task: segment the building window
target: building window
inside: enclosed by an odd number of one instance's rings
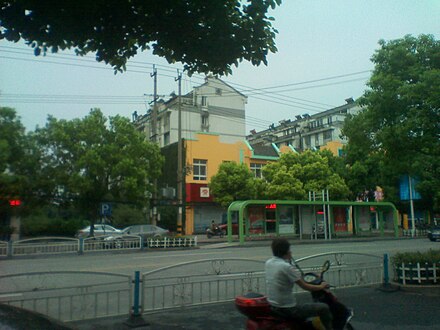
[[[202,96],[201,101],[201,105],[203,106],[207,106],[207,97],[206,96]]]
[[[164,134],[164,146],[169,145],[170,141],[170,133],[168,132]]]
[[[167,113],[164,117],[164,129],[165,131],[169,131],[170,129],[170,113]]]
[[[220,88],[216,88],[215,90],[215,94],[221,96],[222,94],[222,90]]]
[[[310,147],[311,143],[311,136],[306,136],[304,139],[304,143],[306,148]]]
[[[158,118],[157,121],[157,134],[160,134],[162,130],[162,124],[161,119]]]
[[[208,131],[209,125],[209,116],[207,115],[202,115],[201,120],[202,131]]]
[[[332,140],[332,131],[330,130],[326,131],[323,132],[323,137],[324,141],[327,141]]]
[[[203,180],[207,180],[207,160],[195,159],[193,161],[193,180],[199,181]]]
[[[320,145],[319,140],[319,134],[315,134],[315,146],[316,146]]]
[[[255,178],[261,178],[263,177],[262,172],[263,164],[259,163],[251,163],[250,165],[250,169],[253,173]]]
[[[332,124],[332,116],[331,116],[327,118],[327,122],[328,124]]]

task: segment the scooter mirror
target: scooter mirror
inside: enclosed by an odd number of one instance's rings
[[[321,274],[322,274],[328,271],[330,267],[330,261],[328,260],[326,261],[325,261],[322,267]]]

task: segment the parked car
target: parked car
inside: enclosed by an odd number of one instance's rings
[[[428,228],[427,234],[428,232],[427,236],[431,241],[435,241],[440,240],[440,226],[435,226],[429,229]]]
[[[115,235],[123,235],[122,231],[111,226],[106,224],[94,224],[94,236]],[[90,234],[90,230],[91,226],[88,226],[84,228],[80,230],[79,230],[76,236],[79,237],[88,237]]]
[[[122,232],[125,236],[126,234],[133,235],[139,235],[143,237],[144,239],[149,238],[158,238],[166,236],[167,236],[171,233],[168,230],[155,225],[148,224],[144,224],[142,225],[135,225],[129,226],[123,229]]]

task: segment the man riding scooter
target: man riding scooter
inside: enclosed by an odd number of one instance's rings
[[[296,284],[305,290],[311,292],[323,290],[329,287],[325,281],[318,285],[313,285],[304,281],[299,271],[291,263],[292,257],[290,248],[290,244],[285,238],[278,238],[273,240],[271,245],[273,257],[266,261],[265,266],[267,299],[273,311],[274,312],[286,319],[305,319],[310,317],[319,316],[326,329],[332,329],[332,315],[327,304],[318,302],[298,305],[292,288]]]
[[[218,236],[223,237],[224,233],[215,222],[213,219],[210,226],[207,230],[207,234],[208,238],[211,238],[213,236]]]

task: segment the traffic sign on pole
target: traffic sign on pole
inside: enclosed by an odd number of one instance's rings
[[[111,203],[101,203],[100,206],[100,215],[103,216],[111,216],[112,212],[112,207]]]

